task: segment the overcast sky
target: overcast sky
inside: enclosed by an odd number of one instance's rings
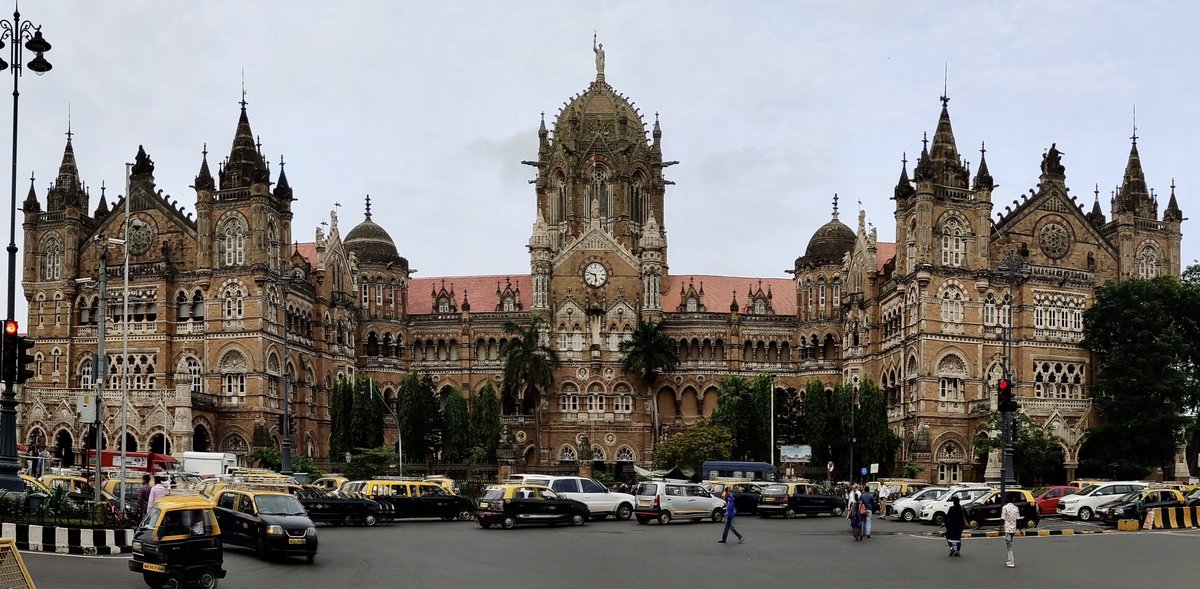
[[[663,158],[682,162],[668,169],[666,216],[671,273],[783,277],[814,231],[828,219],[832,194],[840,193],[844,221],[853,227],[859,199],[884,242],[895,238],[892,195],[903,151],[915,160],[923,131],[933,133],[947,67],[949,107],[959,149],[974,167],[984,140],[1000,209],[1036,184],[1042,152],[1054,141],[1064,153],[1068,187],[1090,209],[1096,183],[1105,209],[1127,161],[1135,104],[1139,147],[1148,180],[1165,205],[1173,177],[1185,216],[1199,214],[1200,80],[1195,26],[1200,20],[1200,5],[1176,2],[1089,2],[1050,0],[979,2],[709,2],[217,1],[195,2],[66,0],[22,4],[23,16],[43,25],[53,71],[21,78],[18,201],[24,198],[31,170],[42,205],[61,158],[70,104],[75,153],[94,208],[105,180],[111,204],[123,189],[124,166],[142,143],[155,162],[157,185],[194,212],[193,180],[206,142],[214,165],[229,152],[238,114],[243,69],[250,121],[276,174],[281,153],[296,197],[293,236],[307,242],[337,201],[342,235],[362,219],[363,195],[372,194],[374,218],[387,229],[420,276],[529,273],[526,244],[535,215],[533,169],[518,162],[536,158],[539,111],[551,122],[561,105],[594,80],[593,30],[606,48],[606,81],[636,102],[652,125],[654,111],[661,113]],[[1185,222],[1184,264],[1200,256]]]

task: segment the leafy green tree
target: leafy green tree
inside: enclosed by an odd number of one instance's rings
[[[277,471],[281,468],[282,460],[281,450],[274,446],[254,447],[249,454],[249,459],[258,468],[263,468]]]
[[[562,364],[556,350],[543,341],[543,331],[546,323],[539,316],[535,316],[528,324],[523,326],[513,321],[506,322],[504,326],[505,331],[510,337],[501,351],[504,363],[503,376],[503,386],[506,391],[529,403],[534,407],[535,423],[535,450],[540,461],[541,453],[541,396],[554,387],[555,383],[554,372]]]
[[[776,402],[775,407],[776,437],[780,444],[803,444],[807,438],[803,410],[803,405],[796,390],[789,388],[787,389],[777,389],[774,393]]]
[[[343,475],[352,480],[360,480],[389,475],[397,474],[399,460],[393,448],[385,447],[379,447],[365,450],[353,456],[344,471]]]
[[[728,460],[731,456],[734,441],[732,433],[725,427],[702,420],[698,425],[670,435],[661,440],[655,453],[652,466],[657,469],[667,469],[677,466],[699,472],[704,462],[710,460]]]
[[[364,377],[359,377],[353,385],[353,400],[350,419],[350,430],[351,444],[353,448],[372,448],[382,445],[383,441],[384,417],[385,408],[383,402],[382,393],[376,384]]]
[[[1060,479],[1059,470],[1063,466],[1064,458],[1062,447],[1046,428],[1037,424],[1031,417],[1022,412],[1016,412],[1013,421],[1013,460],[1016,480],[1027,486],[1036,486],[1044,482]],[[973,445],[980,460],[985,463],[990,452],[1003,448],[1001,436],[992,437],[982,432],[976,436]],[[994,413],[988,419],[989,429],[998,431],[1001,426],[999,413]]]
[[[654,431],[651,438],[652,444],[656,444],[660,430],[656,395],[654,386],[661,374],[673,371],[680,364],[675,349],[675,343],[666,333],[662,322],[653,322],[640,317],[630,338],[621,342],[619,348],[623,355],[621,367],[625,374],[640,376],[647,389],[647,394],[653,406]]]
[[[334,384],[331,396],[331,428],[330,447],[331,455],[340,456],[347,452],[353,451],[354,443],[351,422],[353,410],[353,388],[347,381],[339,380]]]
[[[835,427],[841,421],[833,419],[830,414],[831,408],[824,383],[818,379],[813,379],[808,382],[805,388],[805,395],[803,405],[803,422],[806,435],[805,441],[812,447],[814,463],[823,464],[832,459],[831,448],[834,439],[830,434],[831,428]]]
[[[722,379],[718,386],[718,406],[711,418],[713,423],[724,427],[732,433],[734,438],[733,457],[755,461],[770,461],[771,456],[770,441],[770,396],[774,385],[769,375],[759,375],[751,382],[740,376],[728,376]]]
[[[401,422],[400,432],[405,460],[409,462],[425,462],[434,456],[438,448],[441,425],[441,417],[434,391],[434,384],[430,376],[419,377],[415,371],[409,373],[401,382],[399,389],[400,405],[397,415]]]
[[[467,402],[459,390],[455,389],[448,395],[443,413],[444,429],[442,452],[443,461],[457,463],[464,460],[469,456],[470,444],[469,417]]]
[[[475,397],[470,408],[470,432],[472,452],[481,449],[483,461],[490,463],[495,463],[500,440],[501,424],[499,398],[490,380]]]
[[[1147,280],[1127,280],[1098,288],[1094,304],[1084,312],[1084,345],[1093,352],[1099,368],[1092,394],[1093,403],[1101,418],[1100,424],[1088,430],[1088,442],[1081,453],[1081,471],[1104,475],[1111,473],[1127,474],[1159,467],[1170,477],[1177,449],[1184,443],[1186,432],[1200,403],[1200,289],[1196,279],[1200,272],[1193,267],[1188,269],[1186,281],[1163,277]]]
[[[854,433],[857,440],[856,453],[856,464],[860,466],[879,463],[879,474],[886,475],[892,473],[895,467],[895,457],[901,441],[888,426],[886,403],[883,392],[873,380],[868,377],[862,380],[858,392],[859,404],[855,414],[855,424]]]

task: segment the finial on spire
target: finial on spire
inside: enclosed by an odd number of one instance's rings
[[[1171,196],[1174,196],[1176,184],[1175,186],[1175,180],[1172,176],[1170,186],[1171,192]]]
[[[283,154],[281,154],[279,159],[280,173],[282,174],[284,170],[285,163]]]
[[[244,68],[242,68],[241,73],[241,90],[242,98],[240,102],[241,108],[244,113],[245,110],[248,103],[246,100],[246,94],[245,83]]]
[[[256,150],[260,152],[261,154],[261,137],[257,134],[255,137],[255,144]]]
[[[986,145],[985,141],[981,141],[981,147],[980,151],[981,155],[981,159],[985,156],[986,152]]]
[[[837,220],[838,217],[838,204],[839,198],[837,193],[835,193],[832,202],[833,202],[832,217]]]
[[[207,157],[207,146],[206,142],[203,143],[202,152],[202,156],[205,161]]]
[[[1137,137],[1136,114],[1136,104],[1133,107],[1133,133],[1131,137],[1132,142],[1135,147],[1136,145]]]
[[[66,133],[67,138],[69,143],[71,142],[73,135],[71,123],[71,105],[69,101],[68,106],[68,129]]]
[[[944,85],[943,94],[939,97],[945,109],[948,105],[948,62],[944,64]]]
[[[371,199],[369,194],[367,194],[365,200],[365,211],[366,209],[365,215],[368,220],[371,216]]]
[[[927,133],[928,132],[923,132],[923,137],[922,141],[923,145],[923,153],[927,151],[928,142]]]
[[[902,166],[906,168],[907,163],[906,152],[907,151],[903,152],[902,153]]]
[[[106,187],[105,182],[106,181],[102,180],[101,189],[101,198],[104,198]]]

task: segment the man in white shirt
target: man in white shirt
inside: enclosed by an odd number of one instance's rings
[[[892,493],[888,485],[880,484],[878,492],[880,518],[882,519],[886,518],[888,501],[891,494]]]
[[[146,509],[148,513],[151,510],[158,499],[169,494],[169,477],[165,475],[161,475],[157,477],[157,484],[151,488],[148,499]]]
[[[1003,531],[1007,549],[1007,557],[1006,566],[1010,568],[1015,567],[1015,562],[1012,547],[1019,519],[1019,510],[1015,503],[1010,499],[1006,499],[1005,504],[1001,511],[1001,518],[1003,522]]]

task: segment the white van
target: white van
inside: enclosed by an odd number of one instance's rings
[[[229,473],[230,469],[238,467],[237,456],[232,453],[206,452],[189,452],[182,453],[182,471],[194,473],[204,476],[221,476]]]
[[[980,484],[975,485],[954,487],[934,501],[929,502],[922,506],[920,514],[920,520],[925,523],[932,523],[939,526],[944,525],[945,516],[952,505],[952,498],[958,497],[961,506],[969,503],[991,492],[993,488]]]
[[[1058,502],[1057,513],[1065,518],[1077,518],[1082,521],[1089,521],[1094,518],[1097,507],[1127,493],[1149,487],[1148,483],[1135,481],[1114,481],[1085,485],[1078,493],[1064,497]]]

